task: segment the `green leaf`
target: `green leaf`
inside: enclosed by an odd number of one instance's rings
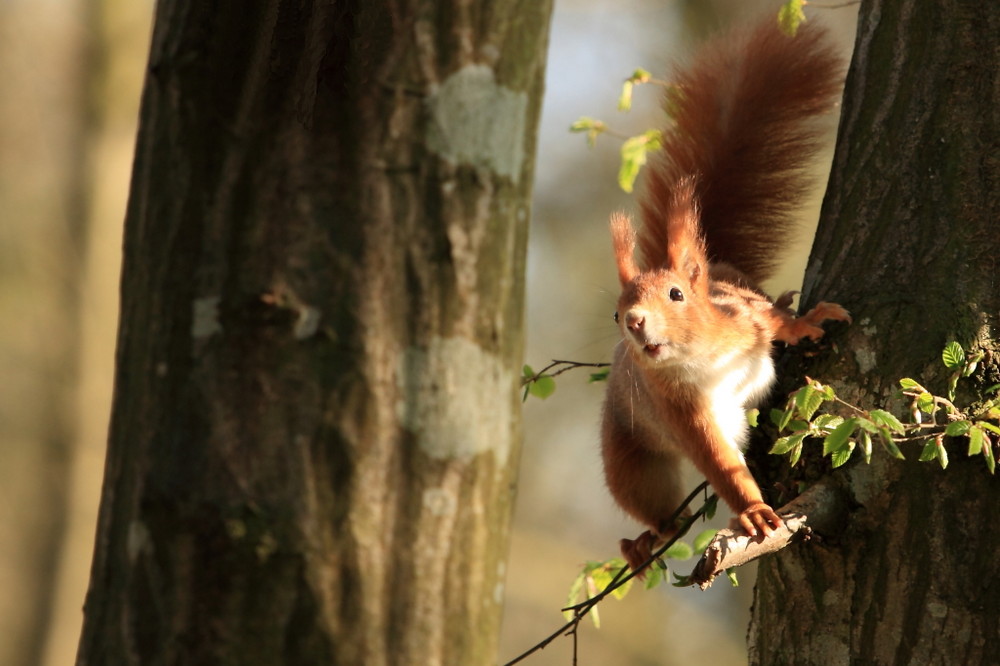
[[[631,108],[633,88],[634,88],[634,82],[630,79],[628,79],[623,82],[622,89],[618,102],[618,111],[629,111]]]
[[[867,430],[862,430],[859,445],[860,443],[861,448],[866,464],[870,464],[872,453],[872,442],[871,435]]]
[[[869,414],[872,421],[880,427],[885,427],[892,431],[900,434],[905,432],[905,426],[893,415],[885,410],[877,409],[872,409]]]
[[[806,385],[799,389],[794,395],[794,400],[800,416],[806,420],[811,420],[813,416],[820,406],[828,399],[825,393],[816,389],[810,385]]]
[[[975,425],[970,428],[968,433],[969,437],[969,443],[967,455],[972,456],[981,453],[986,436],[982,429],[977,425]]]
[[[862,431],[873,434],[878,432],[878,427],[875,423],[868,419],[863,417],[855,417],[855,420]]]
[[[794,413],[794,408],[790,407],[783,412],[779,412],[778,419],[775,424],[780,432],[785,430],[791,420]],[[773,412],[772,414],[772,420],[773,418]]]
[[[803,448],[801,443],[794,447],[793,447],[788,456],[789,464],[790,466],[794,467],[800,459]]]
[[[807,20],[803,11],[804,0],[790,0],[779,8],[778,19],[778,24],[780,29],[786,34],[791,37],[795,37],[798,29],[802,23]]]
[[[587,574],[585,570],[579,574],[574,580],[570,588],[565,605],[567,607],[575,605],[582,595]],[[567,621],[573,619],[574,611],[570,610],[565,610],[563,614]]]
[[[601,121],[587,117],[582,117],[570,125],[570,132],[577,133],[585,132],[587,136],[588,146],[593,147],[596,142],[597,136],[606,131],[608,127]]]
[[[648,153],[659,149],[661,145],[662,133],[658,130],[653,129],[639,135],[631,137],[624,142],[621,149],[621,166],[618,176],[619,186],[626,192],[631,192],[640,169],[646,162]]]
[[[985,354],[982,352],[977,352],[977,353],[967,358],[962,371],[962,375],[965,377],[971,376],[976,370],[980,361],[984,358]]]
[[[554,393],[556,386],[554,378],[544,374],[528,384],[528,391],[531,395],[541,399],[545,399]]]
[[[692,557],[694,551],[688,543],[678,540],[667,549],[664,554],[664,557],[671,559],[682,560],[686,560]]]
[[[735,568],[731,568],[726,570],[726,574],[730,582],[733,587],[739,587],[739,583],[736,572]]]
[[[948,369],[955,370],[961,368],[965,361],[965,352],[961,345],[956,341],[952,341],[947,344],[942,353],[942,359],[945,365]]]
[[[830,455],[836,453],[842,455],[847,448],[849,458],[849,449],[853,449],[853,443],[849,441],[851,436],[857,428],[857,424],[855,419],[851,418],[846,420],[834,429],[824,440],[823,455]]]
[[[831,453],[831,463],[833,468],[840,467],[848,461],[852,455],[855,447],[855,442],[849,439],[845,446],[838,450]]]
[[[926,392],[926,390],[919,383],[914,380],[910,378],[903,378],[899,380],[900,387],[904,390],[910,390]]]
[[[754,408],[746,410],[746,417],[749,425],[754,428],[758,426],[759,413],[760,413],[759,409]]]
[[[693,544],[694,551],[698,553],[705,551],[714,538],[718,531],[713,529],[707,529],[699,533],[695,538]]]
[[[649,590],[654,588],[663,582],[668,571],[658,566],[653,566],[648,568],[647,569],[647,575],[645,583],[645,589]]]
[[[976,424],[990,431],[997,435],[1000,435],[1000,428],[993,424],[985,421],[980,421]]]
[[[704,506],[705,514],[706,519],[711,520],[714,516],[716,512],[718,503],[718,495],[711,495],[705,502]]]
[[[992,385],[983,391],[983,395],[985,396],[995,392],[1000,391],[1000,383]]]
[[[588,382],[593,383],[604,381],[606,381],[608,377],[610,372],[610,368],[604,368],[596,372],[590,374]]]
[[[925,441],[925,444],[918,459],[922,462],[927,462],[933,460],[937,457],[935,440],[934,438],[930,438]]]
[[[933,395],[923,390],[916,398],[916,403],[919,410],[928,414],[934,414],[937,408],[934,399]]]
[[[957,421],[953,421],[946,426],[945,435],[950,436],[964,436],[969,430],[972,425],[970,421],[964,420]]]
[[[879,427],[880,442],[890,455],[901,460],[905,460],[905,457],[896,443],[892,440],[892,435],[889,429],[885,427]]]
[[[816,418],[812,424],[814,432],[820,433],[823,431],[832,431],[841,425],[844,421],[843,417],[831,414],[822,414]]]
[[[982,451],[987,467],[991,474],[994,474],[995,470],[995,459],[993,449],[993,445],[988,435],[984,434],[984,445]]]
[[[780,438],[776,440],[768,454],[783,455],[787,453],[797,446],[801,444],[805,436],[805,433],[801,433]]]
[[[641,68],[637,68],[629,78],[624,81],[621,94],[618,101],[618,107],[619,111],[629,111],[631,107],[633,91],[635,85],[645,83],[649,81],[651,77],[651,73]]]

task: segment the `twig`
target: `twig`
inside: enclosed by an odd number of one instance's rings
[[[636,576],[637,571],[641,571],[661,558],[672,545],[689,530],[696,520],[704,514],[704,506],[687,518],[673,537],[662,546],[636,571],[630,571],[625,575],[627,568],[622,568],[610,583],[596,595],[580,603],[561,609],[565,611],[574,611],[574,617],[531,648],[503,665],[512,666],[522,661],[532,654],[547,647],[552,641],[562,635],[572,635],[575,642],[578,625],[582,619],[599,603],[610,594]],[[708,482],[702,482],[695,490],[691,492],[666,523],[673,524],[693,500],[708,487]]]

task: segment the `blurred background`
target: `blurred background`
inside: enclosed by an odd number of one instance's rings
[[[153,0],[0,0],[0,377],[0,590],[0,664],[12,666],[65,665],[74,661],[92,552],[111,393],[122,227],[153,8]],[[638,87],[632,113],[615,110],[622,81],[640,66],[658,75],[707,35],[725,24],[776,11],[781,2],[753,0],[557,0],[553,18],[529,254],[526,362],[539,369],[553,359],[607,361],[618,335],[611,319],[618,289],[605,224],[610,211],[633,208],[633,200],[616,186],[620,140],[603,135],[593,149],[567,128],[579,116],[597,117],[626,135],[660,125],[659,88]],[[618,539],[642,531],[614,507],[601,478],[597,436],[602,386],[588,384],[586,369],[563,374],[553,397],[525,403],[525,436],[513,540],[507,571],[506,606],[500,659],[510,659],[558,628],[569,586],[586,561],[616,556]],[[602,628],[583,625],[579,644],[581,664],[672,664],[696,658],[720,665],[744,663],[753,575],[745,570],[736,589],[723,580],[706,593],[663,586],[649,593],[636,589],[623,601],[608,600],[601,607]],[[834,9],[810,9],[809,16],[834,28],[847,56],[853,40],[856,4]],[[808,249],[808,232],[795,241],[797,256],[771,291],[798,288]],[[525,662],[534,665],[571,663],[571,641],[562,638]],[[821,195],[818,188],[815,203],[804,217],[814,222]],[[676,567],[688,574],[692,561]]]

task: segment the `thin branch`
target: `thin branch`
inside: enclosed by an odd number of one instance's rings
[[[531,648],[504,664],[504,666],[513,666],[546,647],[557,638],[563,635],[572,635],[575,642],[577,629],[582,619],[599,603],[610,594],[636,576],[636,570],[625,574],[627,568],[622,568],[612,581],[596,595],[578,604],[562,609],[564,611],[574,611],[574,617]],[[703,506],[686,519],[675,535],[652,555],[638,570],[642,570],[659,560],[674,543],[687,532],[697,519],[703,515],[705,510]],[[708,487],[708,482],[703,482],[689,494],[667,522],[668,525],[675,522],[692,501]]]
[[[526,386],[544,376],[556,377],[570,370],[583,367],[596,368],[610,367],[610,363],[594,362],[581,362],[566,360],[553,360],[546,366],[529,377],[522,379],[522,386]],[[567,366],[551,373],[548,371],[561,365]]]

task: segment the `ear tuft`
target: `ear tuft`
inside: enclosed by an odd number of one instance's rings
[[[623,286],[630,282],[639,272],[634,256],[634,251],[636,243],[636,235],[629,217],[623,213],[619,212],[612,215],[610,219],[610,228],[614,253],[620,282]]]
[[[700,213],[695,198],[695,178],[687,177],[677,182],[669,209],[665,213],[665,221],[667,230],[668,246],[666,250],[668,268],[688,276],[691,284],[697,286],[699,282],[704,282],[707,289],[708,262],[706,250],[700,227]]]

